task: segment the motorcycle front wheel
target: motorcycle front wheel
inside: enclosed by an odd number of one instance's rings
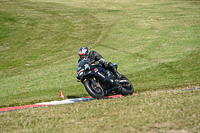
[[[96,99],[100,99],[104,97],[104,92],[102,88],[99,84],[96,86],[90,81],[92,80],[89,80],[84,82],[84,86],[86,90],[89,94],[91,96]]]

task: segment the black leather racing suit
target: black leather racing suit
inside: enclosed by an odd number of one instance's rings
[[[105,69],[109,70],[118,78],[122,77],[121,76],[117,71],[116,69],[111,62],[105,62],[105,60],[100,54],[95,51],[90,51],[90,54],[89,52],[88,58],[90,58],[90,64],[96,64],[94,65],[102,64],[102,67]],[[79,62],[82,60],[80,59],[77,61]]]

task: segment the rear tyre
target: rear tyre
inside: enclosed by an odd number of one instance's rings
[[[96,99],[100,99],[104,97],[104,92],[101,86],[96,86],[89,80],[85,82],[84,81],[84,86],[86,90],[89,94],[90,95],[94,98]]]
[[[121,88],[121,93],[123,96],[132,95],[134,91],[134,90],[132,83],[127,79],[129,78],[126,78],[123,74],[121,80],[127,80],[128,82],[128,84],[120,84]]]

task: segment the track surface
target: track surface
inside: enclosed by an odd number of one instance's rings
[[[33,104],[29,105],[21,106],[10,107],[2,108],[0,109],[0,113],[4,112],[15,111],[23,109],[34,108],[42,107],[47,106],[57,105],[66,104],[70,104],[79,102],[90,101],[95,100],[94,98],[90,97],[84,97],[80,98],[68,99],[60,101],[56,101],[46,102]],[[125,97],[121,95],[114,95],[112,96],[105,96],[104,99],[111,99]],[[137,94],[132,94],[135,95],[139,95]]]

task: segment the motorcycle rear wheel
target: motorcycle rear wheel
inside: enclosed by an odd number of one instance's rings
[[[129,86],[121,85],[122,87],[121,93],[123,96],[132,95],[134,91],[134,89],[132,83],[128,80],[130,79],[126,78],[123,74],[121,80],[127,80],[128,81],[130,85]]]
[[[95,88],[94,84],[89,80],[85,82],[84,81],[84,86],[86,90],[89,94],[91,96],[96,99],[100,99],[104,97],[104,92],[101,86],[99,86]]]

